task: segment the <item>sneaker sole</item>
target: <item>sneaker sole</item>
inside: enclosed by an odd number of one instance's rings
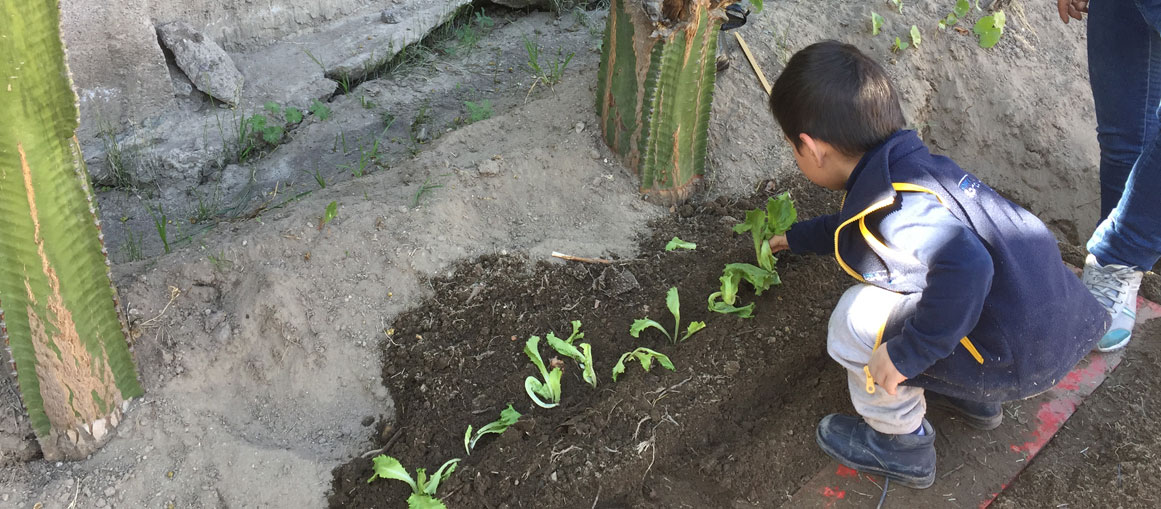
[[[974,429],[982,431],[990,431],[999,427],[1002,423],[1003,417],[1002,413],[996,416],[987,418],[968,414],[963,411],[949,402],[941,398],[932,398],[927,401],[931,407],[937,408],[951,413],[962,421],[966,425]]]
[[[882,469],[854,464],[843,459],[830,447],[823,441],[820,433],[816,429],[816,441],[820,448],[829,456],[848,468],[865,473],[883,476],[895,481],[899,484],[916,489],[925,489],[931,487],[934,483],[936,476],[934,470],[930,475],[923,477],[918,477],[902,476],[896,473],[886,471]]]
[[[1100,346],[1100,344],[1104,339],[1102,336],[1102,340],[1097,343],[1096,351],[1103,353],[1107,353],[1117,351],[1125,348],[1130,341],[1132,336],[1131,333],[1122,340],[1109,346]]]

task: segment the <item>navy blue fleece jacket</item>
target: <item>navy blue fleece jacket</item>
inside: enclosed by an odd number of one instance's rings
[[[863,156],[847,182],[847,196],[840,212],[798,223],[786,234],[791,250],[797,253],[831,254],[857,280],[906,295],[884,324],[883,341],[896,368],[909,379],[906,384],[921,386],[949,395],[979,401],[1003,401],[1027,397],[1051,388],[1087,353],[1106,328],[1108,315],[1062,262],[1054,237],[1034,215],[1005,199],[946,157],[932,155],[913,131],[901,131]],[[966,336],[983,359],[981,364],[960,341]]]

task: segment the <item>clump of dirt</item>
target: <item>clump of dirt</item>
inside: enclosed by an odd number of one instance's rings
[[[809,444],[818,418],[849,406],[844,376],[825,352],[825,322],[848,282],[829,259],[783,256],[779,265],[784,284],[757,298],[756,316],[749,320],[707,312],[704,298],[716,289],[723,265],[754,258],[750,237],[735,235],[731,228],[746,210],[765,205],[765,193],[735,202],[724,198],[698,206],[686,206],[654,226],[653,234],[641,242],[642,258],[609,265],[530,263],[523,256],[486,256],[460,266],[456,277],[431,280],[434,297],[395,321],[393,334],[384,347],[383,378],[395,397],[398,419],[380,437],[400,436],[387,452],[408,466],[434,469],[450,458],[465,457],[441,491],[451,507],[542,507],[546,506],[671,507],[698,499],[713,507],[728,499],[764,503],[781,502],[828,460]],[[566,362],[562,403],[556,409],[535,408],[523,390],[523,378],[537,373],[522,351],[528,336],[570,332],[570,320],[583,321],[584,342],[591,342],[600,383],[596,390],[584,384],[574,363]],[[370,458],[358,458],[336,469],[332,507],[381,507],[384,500],[406,500],[408,487],[395,481],[365,482],[372,475]],[[632,319],[646,316],[671,325],[664,298],[669,287],[680,289],[682,321],[705,320],[709,326],[682,344],[670,345],[662,335],[646,331],[638,341],[627,334]],[[461,438],[467,426],[490,423],[509,402],[525,415],[514,429],[496,438],[485,438],[467,458]],[[676,373],[656,368],[648,374],[632,364],[616,384],[609,373],[618,356],[642,345],[671,355]],[[699,245],[695,251],[666,253],[662,248],[675,235]],[[804,190],[815,207],[836,204],[821,190]]]

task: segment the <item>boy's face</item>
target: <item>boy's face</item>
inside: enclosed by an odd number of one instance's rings
[[[797,164],[800,170],[812,183],[831,190],[840,190],[844,188],[846,183],[846,176],[832,168],[826,168],[826,158],[820,157],[818,151],[823,150],[822,143],[817,140],[804,141],[798,144],[794,144],[791,140],[787,139],[791,146]],[[820,159],[824,160],[824,164],[820,164]]]

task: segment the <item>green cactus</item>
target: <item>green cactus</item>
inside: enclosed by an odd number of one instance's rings
[[[124,402],[143,393],[138,381],[111,279],[93,194],[75,131],[78,126],[77,98],[71,84],[60,32],[58,0],[0,0],[0,139],[0,266],[0,334],[7,342],[23,400],[46,460],[85,458],[103,444],[120,421]]]
[[[738,0],[612,0],[606,28],[598,79],[597,108],[605,141],[639,177],[641,191],[674,202],[685,200],[704,173],[711,105],[716,75],[717,38],[725,7]]]

